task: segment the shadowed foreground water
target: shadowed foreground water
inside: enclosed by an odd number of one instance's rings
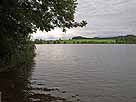
[[[4,102],[53,102],[59,100],[56,102],[69,102],[70,99],[73,102],[136,102],[136,53],[135,55],[136,49],[136,45],[77,45],[59,45],[36,45],[36,51],[37,55],[34,60],[35,64],[30,66],[26,67],[27,70],[24,70],[16,72],[12,72],[0,74],[0,91],[4,92],[3,97]]]

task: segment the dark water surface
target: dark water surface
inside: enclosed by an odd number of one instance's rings
[[[30,70],[23,70],[23,74],[16,75],[13,73],[13,77],[8,77],[4,74],[0,74],[0,91],[4,92],[4,97],[10,96],[9,100],[10,99],[14,99],[14,101],[4,101],[7,102],[28,102],[28,100],[32,102],[53,102],[55,101],[50,99],[60,100],[56,102],[65,102],[63,98],[59,97],[63,97],[68,100],[73,100],[73,102],[79,102],[77,101],[84,102],[136,102],[136,49],[136,45],[79,45],[46,45],[36,45],[36,51],[37,55],[34,60],[35,64],[27,68]],[[12,94],[16,94],[13,97]]]

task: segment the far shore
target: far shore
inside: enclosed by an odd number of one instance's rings
[[[101,38],[96,37],[98,38],[88,38],[80,36],[74,37],[72,39],[66,40],[60,40],[62,39],[56,40],[47,40],[35,39],[34,43],[37,44],[136,44],[136,36],[134,35],[129,35],[125,36],[119,36],[115,37]]]

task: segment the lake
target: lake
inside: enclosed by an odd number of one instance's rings
[[[56,87],[67,92],[66,97],[71,97],[68,95],[77,94],[78,94],[80,98],[81,102],[135,102],[136,100],[136,49],[136,45],[38,45],[36,46],[37,50],[36,51],[37,55],[35,59],[35,64],[34,69],[32,75],[32,81],[36,83],[33,85],[37,85],[39,83],[46,86],[47,87]]]
[[[60,99],[61,96],[68,100],[72,100],[72,102],[136,102],[136,49],[136,45],[102,45],[104,44],[96,45],[90,45],[82,44],[84,45],[77,44],[71,45],[64,44],[66,45],[60,44],[44,44],[42,45],[36,45],[36,53],[37,55],[34,60],[34,64],[23,70],[6,74],[5,73],[0,75],[0,90],[3,94],[3,100],[6,100],[6,102],[53,102],[55,101],[50,100],[54,98]],[[45,97],[45,94],[48,94],[51,98],[47,97],[41,100],[40,101],[41,97]],[[65,102],[63,98],[62,100],[56,102]],[[32,99],[28,101],[27,98]],[[22,74],[16,74],[21,73]],[[68,102],[70,101],[65,101]]]

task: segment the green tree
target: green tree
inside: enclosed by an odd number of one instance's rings
[[[31,33],[37,30],[38,29],[42,30],[49,31],[57,27],[62,28],[64,32],[65,30],[65,28],[69,28],[81,26],[82,27],[87,24],[86,23],[85,21],[80,22],[82,23],[75,22],[74,17],[75,9],[77,5],[77,1],[75,0],[4,0],[0,1],[2,2],[0,6],[0,19],[1,28],[1,33],[8,33],[9,35],[10,31],[12,33],[23,33],[25,37],[25,34]],[[6,32],[5,30],[6,28]],[[11,28],[8,28],[9,27]]]
[[[75,10],[77,6],[77,0],[1,0],[0,3],[0,30],[1,28],[0,37],[0,61],[8,62],[8,60],[15,59],[21,59],[23,58],[19,56],[26,56],[25,53],[25,51],[31,48],[33,49],[32,46],[33,46],[31,41],[30,40],[30,34],[37,31],[37,29],[41,30],[42,31],[48,31],[52,30],[57,27],[61,28],[65,32],[67,28],[71,28],[80,26],[81,27],[85,26],[87,24],[84,20],[79,23],[74,20],[74,16]],[[29,51],[27,52],[32,52],[30,51]]]

